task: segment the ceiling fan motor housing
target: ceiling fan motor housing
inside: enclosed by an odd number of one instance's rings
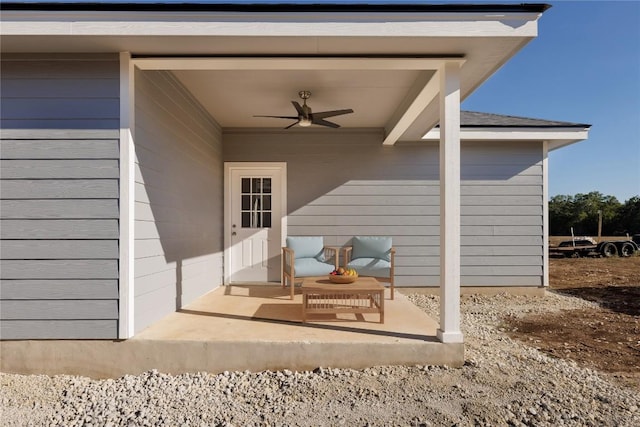
[[[311,92],[309,91],[304,90],[299,92],[298,94],[300,98],[304,100],[309,99],[311,95]]]

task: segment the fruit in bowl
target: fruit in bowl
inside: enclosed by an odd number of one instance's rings
[[[333,270],[329,275],[329,281],[336,283],[351,283],[355,281],[358,277],[358,273],[355,269],[347,268],[340,267],[340,268]]]
[[[333,270],[330,274],[330,275],[343,276],[358,276],[358,274],[356,270],[351,268],[346,269],[342,267],[338,267],[340,268]]]

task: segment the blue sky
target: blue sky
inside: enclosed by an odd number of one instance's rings
[[[550,1],[553,7],[545,12],[539,22],[539,35],[469,97],[464,102],[462,108],[470,110],[591,124],[589,139],[552,152],[549,157],[549,179],[550,195],[586,193],[595,191],[614,196],[621,202],[640,194],[640,1],[617,2],[611,1]]]

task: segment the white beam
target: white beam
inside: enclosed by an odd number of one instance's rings
[[[451,61],[463,61],[462,59],[443,56],[438,58],[394,57],[384,58],[371,57],[367,58],[350,57],[220,57],[198,58],[181,57],[173,58],[139,58],[133,59],[135,65],[142,70],[211,70],[215,71],[222,70],[437,70],[442,64],[444,60]]]
[[[459,343],[464,341],[460,326],[460,213],[460,95],[460,65],[455,62],[449,62],[444,64],[440,71],[440,131],[439,154],[440,178],[440,327],[437,332],[438,339],[445,343]]]
[[[414,87],[409,96],[413,96],[413,92],[417,92],[414,98],[405,104],[409,104],[408,106],[404,105],[400,106],[404,111],[399,115],[394,115],[394,119],[392,119],[392,123],[385,127],[386,135],[382,145],[394,145],[406,130],[412,125],[417,118],[425,109],[433,99],[437,96],[440,89],[439,76],[439,72],[437,71],[425,81],[419,79],[417,83],[421,86],[418,90]]]
[[[121,52],[119,56],[120,64],[120,158],[119,163],[120,173],[119,180],[120,206],[119,229],[119,313],[118,338],[126,339],[134,336],[134,249],[134,209],[135,205],[134,196],[135,158],[133,134],[134,124],[134,66],[131,60],[129,52]]]

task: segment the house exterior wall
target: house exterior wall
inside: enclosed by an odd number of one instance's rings
[[[353,235],[391,235],[396,249],[396,285],[401,286],[439,286],[439,187],[438,144],[433,142],[399,143],[391,147],[381,146],[382,134],[375,130],[345,130],[325,132],[308,129],[301,131],[292,129],[286,132],[253,132],[242,130],[226,130],[224,136],[224,161],[286,161],[288,173],[288,235],[322,235],[327,245],[347,245]],[[541,286],[543,258],[542,245],[543,204],[542,143],[467,141],[462,144],[461,160],[462,248],[462,286]]]
[[[134,325],[136,332],[223,283],[223,170],[221,132],[219,127],[195,100],[169,72],[152,71],[144,72],[137,70],[135,76],[135,128],[134,139],[136,156],[135,179],[134,275],[135,279]]]
[[[1,64],[2,120],[1,124],[0,247],[0,338],[7,339],[118,338],[118,251],[119,109],[119,67],[117,55],[31,55],[3,55]]]

